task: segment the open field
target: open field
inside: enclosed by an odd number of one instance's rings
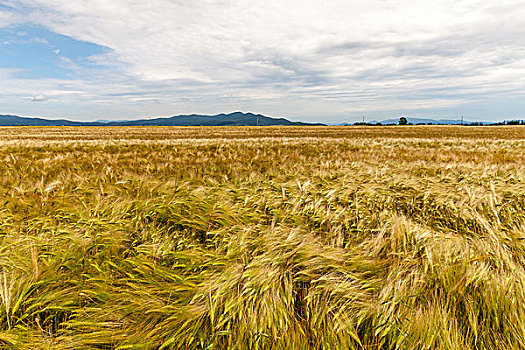
[[[525,349],[525,127],[412,126],[408,127],[157,127],[118,128],[0,127],[0,347],[19,349]]]

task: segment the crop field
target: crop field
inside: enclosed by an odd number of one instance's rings
[[[454,349],[525,349],[525,127],[395,126],[391,127],[138,127],[134,128],[0,127],[0,349]]]

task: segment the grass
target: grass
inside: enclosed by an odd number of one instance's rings
[[[453,127],[427,126],[423,127],[313,127],[189,128],[185,127],[109,128],[39,127],[0,128],[0,338],[1,348],[15,349],[525,349],[525,127]]]

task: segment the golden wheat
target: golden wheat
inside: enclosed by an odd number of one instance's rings
[[[525,349],[525,127],[462,127],[416,126],[410,127],[164,127],[110,128],[39,127],[0,128],[0,344],[7,349],[504,349]]]

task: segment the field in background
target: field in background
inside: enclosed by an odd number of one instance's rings
[[[35,349],[481,349],[525,349],[525,127],[412,126],[408,127],[155,127],[120,128],[30,127],[0,127],[0,343],[2,348]]]

